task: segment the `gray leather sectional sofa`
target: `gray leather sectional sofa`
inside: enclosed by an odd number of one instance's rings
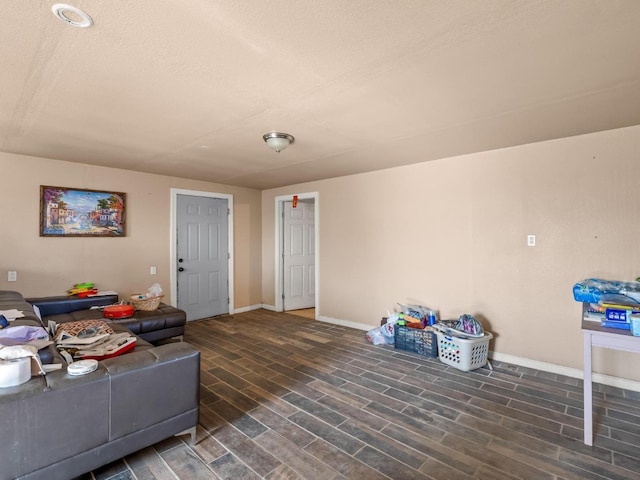
[[[25,384],[0,389],[0,480],[25,479],[68,480],[174,435],[191,433],[191,441],[195,443],[195,429],[198,421],[200,354],[196,348],[183,341],[154,346],[139,338],[133,351],[117,357],[100,361],[97,371],[81,376],[69,376],[66,371],[66,364],[54,348],[43,349],[40,356],[47,363],[63,363],[63,369],[32,378]],[[26,315],[12,324],[41,325],[31,306],[18,292],[0,291],[0,310],[19,309]],[[114,325],[116,331],[125,327]]]
[[[157,309],[153,311],[136,311],[133,317],[119,320],[118,323],[124,326],[130,331],[139,337],[149,342],[156,342],[175,337],[183,337],[186,321],[186,315],[184,311],[163,303]],[[96,297],[80,298],[73,296],[56,296],[36,298],[26,298],[27,302],[38,307],[42,318],[45,324],[50,320],[60,323],[73,321],[102,318],[102,311],[89,309],[93,306],[103,306],[115,304],[119,301],[118,294]]]

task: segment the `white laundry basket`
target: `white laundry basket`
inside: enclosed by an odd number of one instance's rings
[[[436,332],[438,339],[438,353],[440,361],[463,371],[470,371],[482,367],[488,363],[489,342],[493,337],[492,333],[485,332],[483,337],[471,339],[465,339],[447,335],[439,331]]]

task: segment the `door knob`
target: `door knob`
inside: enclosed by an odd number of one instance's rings
[[[184,268],[183,267],[179,267],[178,270],[179,272],[183,272],[184,270]]]

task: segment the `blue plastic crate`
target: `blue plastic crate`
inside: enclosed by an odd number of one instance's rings
[[[438,355],[436,334],[431,331],[427,331],[420,329],[411,328],[404,326],[395,325],[395,330],[394,334],[395,338],[394,347],[398,349],[416,353],[428,357],[436,358]]]

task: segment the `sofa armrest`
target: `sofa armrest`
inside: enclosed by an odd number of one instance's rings
[[[110,440],[116,439],[190,411],[197,411],[199,403],[200,365],[200,352],[190,344],[182,342],[176,342],[102,361],[110,377],[111,391],[111,400],[110,413],[111,417]]]

